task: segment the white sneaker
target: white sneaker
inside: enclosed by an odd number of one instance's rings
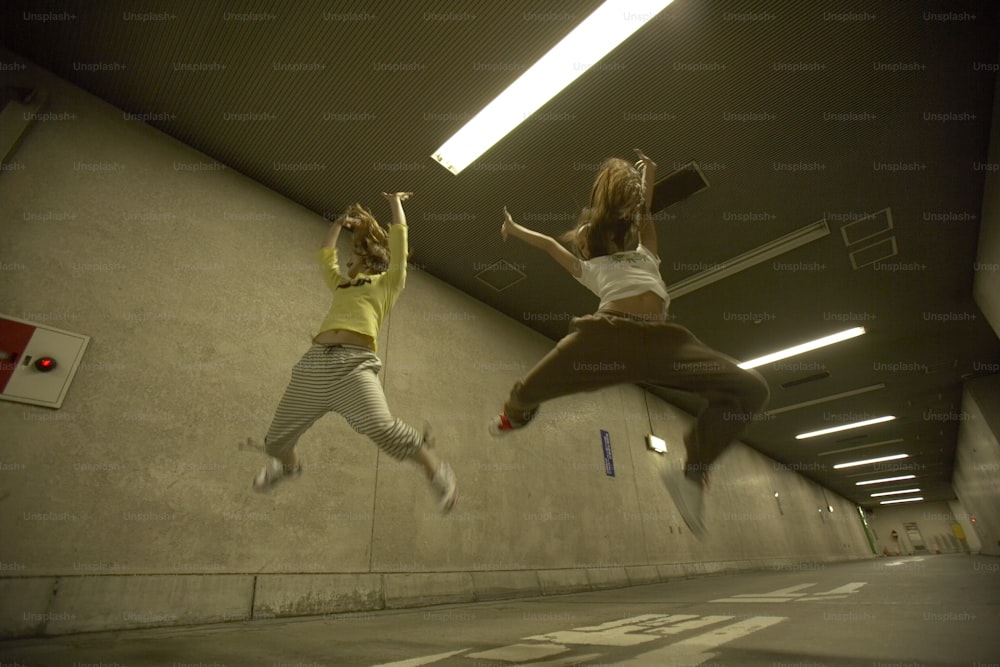
[[[253,479],[253,487],[255,491],[262,492],[268,491],[274,484],[283,479],[294,479],[298,477],[302,474],[302,465],[300,460],[296,465],[295,469],[291,471],[286,471],[281,461],[275,458],[271,458],[270,460]]]
[[[430,483],[440,497],[439,509],[445,513],[449,512],[454,506],[459,496],[456,478],[454,472],[449,464],[445,462],[441,462]]]
[[[685,475],[683,468],[677,469],[668,468],[662,472],[662,479],[670,495],[682,518],[689,529],[697,538],[702,539],[707,533],[702,519],[703,501],[703,484]]]

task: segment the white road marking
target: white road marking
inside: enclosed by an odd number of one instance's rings
[[[612,628],[628,625],[636,625],[647,621],[665,618],[663,614],[645,614],[642,615],[606,622],[599,625],[575,628],[574,630],[584,632],[603,631]],[[688,615],[687,618],[695,618],[695,615]]]
[[[576,667],[586,665],[598,664],[598,661],[604,657],[601,653],[593,653],[592,654],[578,655],[566,658],[559,658],[542,662],[532,662],[529,667]]]
[[[561,645],[550,643],[542,644],[513,644],[481,652],[467,654],[466,658],[502,661],[517,663],[523,663],[542,659],[568,652],[570,649]]]
[[[695,620],[691,620],[652,630],[658,634],[667,635],[679,634],[687,630],[696,629],[709,625],[732,619],[732,616],[706,616]]]
[[[621,646],[634,646],[652,641],[669,634],[677,634],[684,631],[731,619],[731,616],[717,616],[700,619],[695,615],[685,614],[672,615],[654,614],[646,614],[625,619],[617,620],[594,626],[589,626],[528,637],[526,639],[578,645]]]
[[[807,583],[786,588],[763,594],[740,594],[733,596],[737,598],[742,597],[761,597],[765,598],[770,597],[778,597],[782,598],[789,597],[799,597],[805,595],[804,593],[797,593],[797,591],[817,585],[812,583]]]
[[[710,650],[786,620],[786,617],[776,617],[758,616],[713,630],[675,643],[669,644],[643,654],[620,664],[630,667],[695,667],[716,656]]]
[[[809,597],[796,599],[791,601],[800,602],[811,602],[824,600],[839,599],[843,599],[849,597],[846,595],[821,595],[823,596]]]
[[[826,592],[815,593],[812,595],[816,597],[834,595],[844,595],[857,592],[861,587],[865,586],[867,582],[852,582]]]
[[[461,650],[438,654],[419,658],[415,658],[406,660],[389,663],[383,663],[372,667],[418,667],[436,662],[463,652],[469,649],[461,649]]]
[[[858,591],[862,587],[868,582],[852,582],[825,592],[809,594],[795,592],[817,585],[815,584],[803,584],[773,591],[769,593],[749,594],[738,594],[728,598],[717,599],[709,601],[715,603],[761,603],[817,601],[837,599],[842,599]]]
[[[753,597],[734,598],[727,598],[712,600],[709,602],[716,603],[765,603],[786,602],[791,600],[791,598],[785,598],[781,599],[777,598]]]
[[[542,636],[530,637],[528,639],[538,639],[556,642],[581,645],[616,646],[632,646],[657,640],[659,636],[646,634],[641,631],[649,629],[641,626],[622,626],[617,628],[613,628],[600,632],[581,632],[574,630],[552,632]]]
[[[571,664],[578,665],[591,660],[606,657],[601,654],[564,655],[572,650],[565,645],[625,647],[661,640],[658,647],[620,664],[631,667],[654,667],[699,665],[713,657],[712,649],[783,621],[787,617],[758,616],[717,628],[675,643],[663,645],[664,637],[731,620],[732,616],[714,616],[646,614],[599,624],[522,638],[522,642],[534,640],[539,643],[519,643],[475,653],[466,654],[465,658],[502,661],[512,663],[531,663],[540,667],[564,667]],[[392,667],[411,667],[409,663],[393,663]],[[543,663],[536,661],[551,658]]]

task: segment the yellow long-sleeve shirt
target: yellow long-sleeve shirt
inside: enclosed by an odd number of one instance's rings
[[[369,336],[376,341],[383,321],[391,309],[405,285],[407,254],[407,225],[392,224],[388,233],[389,263],[386,272],[374,275],[358,274],[353,281],[340,273],[336,248],[323,248],[317,253],[324,279],[333,294],[332,304],[313,341],[321,333],[331,329],[348,330]]]

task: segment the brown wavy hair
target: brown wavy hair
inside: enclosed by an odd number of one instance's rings
[[[644,202],[644,185],[641,173],[631,163],[619,158],[609,158],[604,161],[593,183],[589,206],[583,209],[574,228],[564,233],[560,238],[571,243],[577,255],[585,260],[626,250],[637,229]]]
[[[354,252],[364,259],[367,266],[375,273],[381,273],[387,270],[389,262],[388,237],[386,232],[367,209],[357,203],[348,207],[345,214],[360,221],[353,226],[353,246]]]

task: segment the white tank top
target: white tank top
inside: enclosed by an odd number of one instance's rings
[[[664,301],[663,313],[666,313],[669,302],[669,296],[659,270],[660,260],[640,243],[636,250],[620,252],[580,261],[581,275],[576,279],[600,298],[600,308],[611,302],[650,291],[660,296]]]

